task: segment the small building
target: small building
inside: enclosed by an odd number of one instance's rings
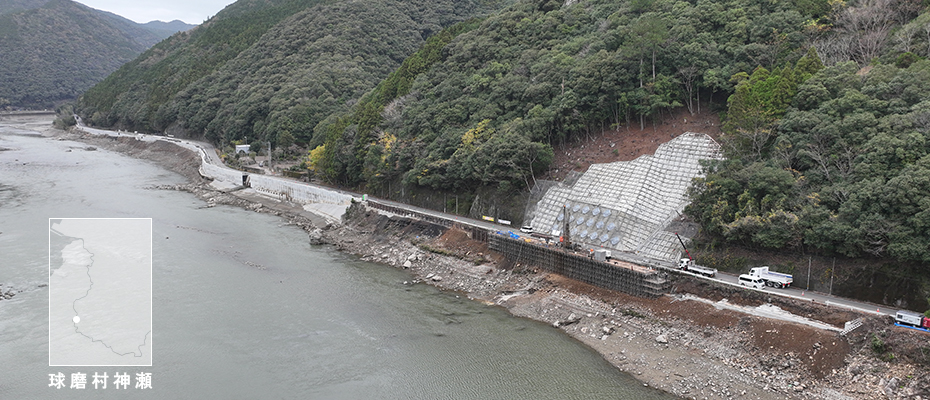
[[[235,151],[236,153],[240,153],[240,152],[248,154],[249,153],[250,145],[246,145],[248,144],[244,145],[236,145],[235,147]]]

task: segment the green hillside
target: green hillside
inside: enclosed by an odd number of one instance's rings
[[[386,187],[428,188],[449,193],[475,193],[475,188],[495,187],[501,195],[531,189],[534,176],[546,168],[552,157],[551,146],[621,123],[642,128],[644,120],[659,119],[672,107],[695,108],[697,97],[725,99],[725,136],[720,138],[729,161],[708,167],[711,174],[694,187],[689,214],[703,224],[706,233],[723,241],[751,248],[811,251],[845,256],[890,258],[905,262],[930,263],[930,219],[926,216],[930,201],[928,141],[930,137],[930,52],[930,15],[922,5],[906,2],[864,2],[834,9],[798,3],[767,3],[734,0],[702,3],[589,1],[566,6],[553,2],[521,2],[485,20],[478,28],[462,34],[445,47],[435,65],[416,77],[409,89],[396,96],[362,103],[355,112],[318,131],[313,144],[324,143],[312,165],[329,181],[373,191]]]
[[[386,0],[306,2],[236,3],[201,28],[159,44],[86,93],[77,106],[87,120],[103,126],[171,131],[204,137],[224,146],[234,140],[298,142],[310,150],[307,164],[316,176],[332,183],[408,200],[417,193],[455,194],[474,199],[478,193],[504,198],[528,190],[553,159],[553,145],[576,141],[609,128],[642,129],[682,108],[713,107],[723,115],[725,134],[720,139],[728,160],[708,167],[708,176],[694,185],[688,214],[702,224],[710,242],[756,248],[890,259],[927,266],[930,247],[924,239],[930,231],[930,157],[927,153],[930,83],[930,17],[924,3],[909,0],[760,2],[751,0],[683,1],[647,0],[519,1],[482,19],[454,24],[488,10],[491,5],[436,2],[414,5]]]
[[[118,16],[89,8],[68,0],[53,0],[44,3],[40,2],[28,3],[5,0],[0,6],[0,10],[6,10],[0,16],[0,97],[4,104],[17,107],[48,108],[64,101],[72,100],[126,62],[134,58],[147,48],[167,36],[166,32],[156,32]]]
[[[199,28],[161,43],[119,70],[84,95],[78,103],[78,110],[87,116],[89,122],[101,125],[161,131],[172,130],[221,142],[244,138],[267,139],[287,130],[299,139],[308,140],[314,126],[329,114],[349,111],[353,102],[390,73],[430,35],[454,23],[491,10],[497,3],[490,1],[481,2],[438,0],[415,2],[388,0],[358,1],[285,0],[266,2],[238,1]]]
[[[502,192],[530,189],[534,175],[547,167],[552,158],[552,146],[620,124],[632,124],[641,130],[646,121],[661,119],[671,108],[685,106],[697,109],[700,100],[732,91],[731,75],[762,65],[770,67],[797,60],[806,53],[805,20],[821,16],[789,2],[769,3],[741,0],[699,2],[592,0],[565,4],[554,1],[522,1],[486,19],[479,27],[458,37],[442,50],[442,60],[414,80],[409,94],[393,104],[377,103],[375,113],[388,104],[390,111],[371,133],[365,126],[353,127],[354,120],[343,121],[344,128],[326,129],[326,157],[319,163],[329,181],[377,188],[399,180],[401,184],[447,191],[471,190],[477,187],[496,187]],[[397,137],[381,144],[388,135]],[[314,137],[313,145],[323,141]]]

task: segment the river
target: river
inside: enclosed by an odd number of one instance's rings
[[[308,245],[307,234],[277,217],[224,206],[210,208],[189,193],[149,189],[154,185],[182,183],[184,178],[149,162],[102,150],[90,151],[85,144],[44,138],[8,119],[0,121],[0,261],[0,284],[19,292],[12,299],[0,301],[0,399],[65,398],[177,398],[446,399],[667,399],[673,396],[652,389],[613,368],[597,354],[556,329],[424,284],[404,286],[411,277],[401,270],[367,262],[326,247]],[[153,218],[153,363],[151,367],[49,367],[48,219],[64,217]],[[95,389],[90,385],[84,389],[49,388],[49,375],[61,372],[68,378],[73,373],[130,373],[151,373],[152,389]]]

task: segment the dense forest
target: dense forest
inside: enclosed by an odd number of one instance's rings
[[[687,213],[719,240],[755,248],[793,249],[848,256],[881,257],[924,264],[930,261],[930,157],[927,153],[930,122],[930,14],[920,0],[805,0],[783,1],[721,0],[588,0],[572,1],[522,0],[511,3],[394,2],[387,0],[356,2],[293,0],[266,3],[238,2],[200,28],[160,43],[85,94],[76,107],[87,121],[104,126],[174,132],[203,137],[223,146],[233,141],[273,141],[279,146],[297,142],[308,150],[307,166],[324,181],[393,196],[401,188],[473,195],[482,187],[503,194],[529,190],[553,160],[553,147],[611,129],[644,129],[680,108],[695,112],[710,106],[723,116],[725,161],[707,164],[707,176],[695,184]]]
[[[332,181],[350,185],[378,186],[399,178],[403,184],[456,192],[477,186],[495,185],[503,192],[529,189],[534,175],[551,163],[553,145],[624,123],[633,123],[641,130],[646,120],[658,119],[671,108],[686,105],[696,110],[702,97],[732,90],[731,76],[759,65],[770,66],[800,58],[805,50],[804,22],[821,14],[802,13],[793,3],[760,3],[749,1],[699,2],[695,5],[685,2],[593,0],[566,5],[555,1],[523,1],[486,19],[477,28],[458,37],[446,47],[436,65],[417,77],[406,95],[391,102],[377,130],[395,136],[396,140],[376,141],[363,125],[356,128],[347,120],[346,129],[317,129],[327,132],[324,175]]]
[[[125,63],[133,59],[147,48],[174,33],[165,25],[144,26],[107,12],[99,11],[68,0],[59,0],[27,2],[16,0],[0,0],[0,101],[0,106],[35,108],[50,108],[65,101],[71,101]]]
[[[331,114],[348,112],[355,101],[395,69],[431,35],[452,24],[492,10],[498,4],[492,1],[469,1],[431,0],[415,2],[391,0],[376,0],[357,2],[310,0],[280,0],[268,2],[236,2],[197,29],[156,45],[142,56],[126,65],[84,95],[77,107],[95,124],[161,131],[174,129],[221,143],[237,140],[268,140],[287,133],[306,143],[317,124]]]
[[[773,249],[804,248],[852,257],[866,256],[889,257],[904,261],[930,263],[930,152],[930,61],[926,61],[926,49],[908,48],[922,54],[892,51],[864,66],[854,61],[839,62],[812,75],[787,67],[771,71],[759,67],[750,75],[742,75],[729,104],[730,132],[726,139],[728,160],[708,166],[711,174],[692,188],[693,203],[688,210],[709,231],[735,243]],[[907,24],[896,32],[904,34]]]

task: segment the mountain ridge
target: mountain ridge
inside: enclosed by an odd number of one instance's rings
[[[50,108],[57,104],[74,99],[124,63],[134,58],[144,50],[174,33],[160,28],[158,24],[147,27],[112,13],[97,10],[69,0],[52,0],[38,3],[3,0],[0,4],[0,50],[5,55],[0,61],[0,106],[35,108]]]

